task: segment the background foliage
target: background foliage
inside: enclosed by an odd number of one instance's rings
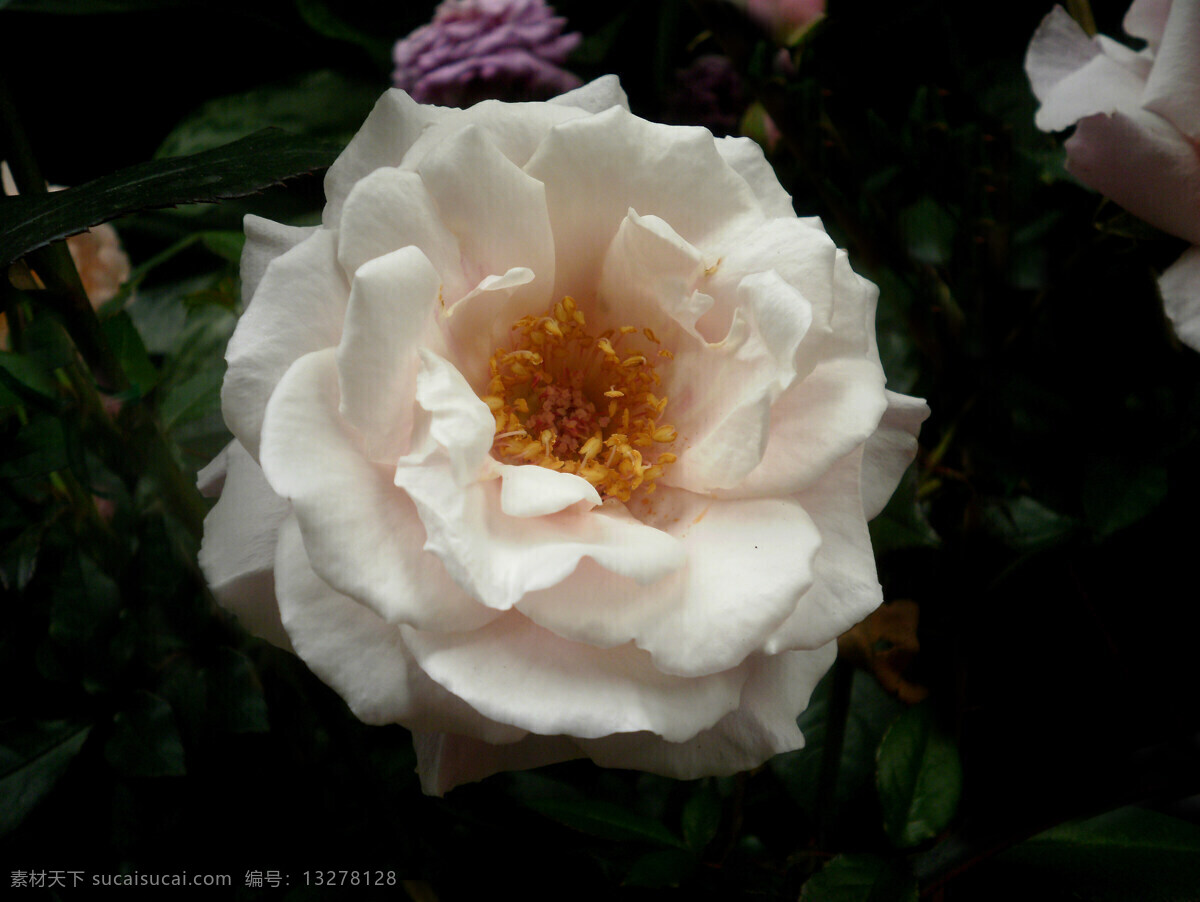
[[[616,71],[640,116],[686,122],[676,73],[704,53],[727,53],[740,71],[751,130],[765,108],[784,135],[770,156],[801,215],[818,214],[858,269],[880,284],[879,338],[891,389],[926,396],[932,409],[913,471],[872,529],[889,610],[919,612],[919,627],[871,633],[841,658],[800,720],[809,744],[747,775],[686,783],[577,763],[495,777],[434,800],[420,795],[406,731],[364,726],[297,660],[248,636],[212,604],[194,565],[202,506],[189,484],[228,438],[218,411],[224,347],[241,306],[236,274],[244,212],[299,224],[316,222],[322,200],[319,175],[389,83],[391,43],[428,19],[432,5],[281,0],[259,3],[114,0],[0,1],[0,72],[11,98],[0,157],[14,158],[18,116],[40,172],[73,193],[0,201],[0,245],[44,274],[44,292],[0,285],[11,336],[0,358],[0,685],[0,858],[6,872],[231,873],[237,897],[320,898],[330,893],[304,884],[305,870],[395,870],[413,900],[473,898],[484,887],[575,896],[849,900],[1062,899],[1200,899],[1200,764],[1195,635],[1181,626],[1195,601],[1196,508],[1200,497],[1200,356],[1179,344],[1163,316],[1153,277],[1183,246],[1130,218],[1065,175],[1059,138],[1037,133],[1021,58],[1049,2],[1028,0],[982,10],[967,3],[830,0],[828,17],[779,68],[772,45],[725,6],[677,1],[554,4],[586,38],[569,65],[584,78]],[[115,215],[135,272],[125,291],[102,310],[100,335],[84,335],[62,250],[44,242]],[[1096,2],[1099,31],[1119,36],[1124,2]],[[246,888],[247,870],[290,875],[288,888]],[[27,895],[67,899],[72,890],[28,889]],[[123,402],[117,415],[96,384]]]

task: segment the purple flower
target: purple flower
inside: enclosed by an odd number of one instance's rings
[[[559,67],[582,39],[579,33],[561,34],[567,20],[556,16],[543,0],[445,0],[437,8],[432,21],[395,44],[393,82],[419,102],[464,107],[484,99],[543,100],[580,86],[580,79]]]

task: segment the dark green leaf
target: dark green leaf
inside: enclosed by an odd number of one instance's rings
[[[121,364],[130,384],[130,388],[122,393],[126,399],[144,397],[157,382],[159,377],[158,372],[150,360],[141,338],[128,314],[123,311],[105,319],[102,323],[103,332],[115,356]]]
[[[926,702],[909,709],[899,716],[884,736],[878,751],[877,782],[886,832],[893,843],[902,848],[912,847],[933,838],[948,826],[955,813],[961,792],[962,772],[957,748],[952,739],[938,727],[932,706]]]
[[[902,478],[896,490],[882,512],[869,523],[872,545],[877,554],[896,550],[918,548],[937,548],[942,541],[929,522],[916,496],[917,480],[915,472],[911,467]]]
[[[388,59],[390,44],[359,31],[351,26],[334,14],[322,0],[295,0],[296,9],[307,25],[316,32],[326,37],[358,45],[364,49],[372,59]]]
[[[227,145],[190,156],[160,159],[132,166],[86,184],[52,193],[23,195],[5,199],[5,223],[0,232],[0,265],[4,265],[40,247],[132,211],[187,203],[210,202],[246,195],[296,176],[330,166],[340,148],[315,139],[299,138],[268,129]]]
[[[877,856],[862,854],[837,856],[805,883],[800,896],[800,902],[915,902],[918,898],[918,887],[915,879],[903,865]]]
[[[1067,538],[1077,529],[1078,525],[1072,518],[1061,515],[1027,496],[1020,496],[1014,499],[1002,501],[985,509],[985,521],[990,531],[999,537],[1011,548],[1023,551],[1034,551],[1050,547]]]
[[[234,733],[263,732],[269,730],[267,706],[257,674],[249,659],[232,649],[224,647],[218,649],[214,661],[206,669],[206,685],[210,719],[218,730]]]
[[[43,476],[58,470],[66,469],[69,465],[67,445],[62,422],[50,415],[35,415],[17,434],[16,439],[0,450],[0,476],[16,479]]]
[[[214,410],[220,411],[220,390],[224,376],[224,367],[199,372],[179,385],[166,395],[160,408],[162,424],[165,429],[172,430],[177,426],[194,420]]]
[[[333,140],[344,146],[362,124],[383,89],[375,84],[352,81],[334,72],[326,70],[310,73],[290,83],[261,87],[245,93],[211,100],[173,129],[156,152],[158,158],[179,156],[212,149],[244,137],[266,127],[277,127],[294,134]]]
[[[185,773],[184,751],[171,708],[164,700],[140,689],[134,695],[127,707],[114,716],[112,733],[105,745],[105,758],[113,767],[126,776],[148,777],[181,775]]]
[[[0,379],[9,386],[9,390],[18,398],[25,397],[31,392],[47,399],[53,399],[57,397],[59,387],[52,371],[46,368],[43,362],[26,355],[0,350]]]
[[[700,853],[712,841],[719,827],[722,813],[721,799],[710,781],[702,781],[685,805],[682,814],[682,829],[684,840],[693,852]]]
[[[90,731],[90,726],[62,721],[22,724],[6,723],[0,738],[0,837],[14,829],[53,787],[83,746]]]
[[[909,255],[918,262],[939,266],[948,262],[953,246],[957,226],[954,217],[930,197],[926,196],[900,213],[900,227],[907,245]]]
[[[669,849],[649,853],[637,859],[631,867],[624,881],[625,885],[649,888],[677,887],[696,870],[697,859],[690,853],[680,850]]]
[[[1110,460],[1101,460],[1089,467],[1085,480],[1083,495],[1084,511],[1089,524],[1100,538],[1105,538],[1145,517],[1167,496],[1168,475],[1165,467],[1154,464],[1144,464]]]
[[[81,649],[92,643],[109,628],[121,607],[120,591],[116,583],[87,555],[77,554],[61,570],[53,592],[49,629],[50,636],[59,645],[69,649]]]
[[[1002,853],[996,862],[1018,870],[1023,884],[1059,890],[1062,896],[1097,902],[1124,902],[1133,898],[1143,902],[1192,901],[1200,884],[1200,826],[1147,809],[1131,807],[1113,811],[1091,819],[1060,824]]]
[[[541,799],[525,802],[534,810],[551,819],[586,834],[614,841],[635,841],[684,849],[684,843],[661,823],[610,803],[587,800],[580,801]]]

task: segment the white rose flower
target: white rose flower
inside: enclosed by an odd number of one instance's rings
[[[853,272],[816,219],[799,219],[756,144],[635,118],[611,76],[546,103],[481,103],[465,111],[418,105],[400,90],[387,92],[325,179],[327,202],[321,227],[293,228],[249,217],[242,275],[248,307],[229,346],[223,412],[236,439],[201,477],[222,496],[208,518],[200,561],[218,598],[250,631],[298,654],[365,722],[402,724],[414,732],[422,785],[431,794],[502,771],[578,757],[685,778],[736,772],[803,744],[795,719],[835,655],[835,639],[882,601],[866,521],[882,508],[914,453],[925,402],[886,391],[873,330],[876,288]]]
[[[1134,0],[1124,19],[1125,32],[1146,42],[1138,52],[1101,34],[1092,38],[1058,5],[1035,31],[1026,58],[1026,70],[1040,106],[1035,122],[1042,130],[1055,131],[1077,126],[1066,144],[1068,170],[1080,180],[1154,226],[1200,246],[1200,0]],[[1200,247],[1193,247],[1165,272],[1159,283],[1166,309],[1182,341],[1200,351]]]

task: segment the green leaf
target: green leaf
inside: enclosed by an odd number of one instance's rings
[[[1195,899],[1200,882],[1200,826],[1168,815],[1136,807],[1125,807],[1090,819],[1065,823],[1046,831],[1000,854],[996,862],[1017,870],[1023,883],[1046,888],[1052,896],[1057,889],[1060,895],[1092,902],[1124,902],[1131,899],[1147,902]]]
[[[994,533],[1011,548],[1022,551],[1036,551],[1055,545],[1072,535],[1079,526],[1073,518],[1059,514],[1028,496],[1020,496],[1014,499],[1001,501],[984,509],[984,520],[990,532]]]
[[[689,849],[699,854],[714,838],[719,828],[722,814],[722,806],[720,797],[710,781],[701,781],[695,791],[685,804],[682,813],[682,830],[684,839]]]
[[[257,88],[246,93],[217,98],[206,103],[172,130],[155,153],[156,158],[173,157],[208,150],[249,135],[265,127],[279,128],[291,133],[333,140],[343,147],[361,125],[383,90],[373,83],[357,82],[331,71],[323,70],[305,75],[288,83]]]
[[[62,422],[52,416],[38,414],[19,430],[14,441],[6,445],[0,453],[0,476],[15,479],[43,476],[58,470],[66,469],[69,465],[67,442]]]
[[[59,387],[51,369],[46,368],[43,362],[27,355],[6,351],[0,351],[0,379],[17,398],[28,397],[29,392],[47,399],[53,399],[57,397]]]
[[[171,708],[164,700],[143,690],[137,690],[126,708],[115,715],[112,732],[104,748],[105,758],[113,767],[126,776],[148,777],[181,775],[185,773],[184,751]]]
[[[200,153],[138,164],[80,186],[45,194],[27,194],[5,199],[5,224],[0,230],[0,265],[5,265],[37,248],[135,210],[201,202],[212,202],[253,193],[298,175],[329,167],[340,149],[326,142],[291,136],[269,128],[235,142]]]
[[[1083,489],[1083,503],[1085,516],[1098,537],[1103,539],[1147,516],[1166,496],[1168,488],[1168,475],[1165,467],[1155,464],[1101,459],[1088,468]]]
[[[937,548],[941,543],[941,539],[929,522],[916,496],[917,480],[915,472],[911,467],[903,476],[895,492],[882,512],[869,523],[872,545],[877,554],[897,550],[920,548]]]
[[[916,880],[902,865],[877,856],[862,854],[838,855],[803,885],[799,902],[918,902],[918,888]]]
[[[256,671],[248,658],[231,648],[223,647],[217,650],[214,661],[206,668],[206,687],[210,720],[216,729],[233,733],[265,732],[269,729],[267,704]]]
[[[105,337],[129,380],[130,388],[121,394],[126,400],[143,397],[152,389],[159,379],[158,371],[151,362],[141,338],[128,314],[123,311],[105,319],[101,324]]]
[[[7,834],[17,826],[50,791],[82,748],[90,731],[90,726],[64,721],[50,721],[25,724],[5,723],[0,742],[0,836]]]
[[[307,25],[315,32],[329,38],[354,44],[363,48],[373,60],[388,60],[391,47],[389,42],[372,37],[351,26],[334,14],[322,0],[295,0],[296,10]]]
[[[938,727],[932,707],[926,702],[909,709],[900,715],[884,735],[877,755],[877,782],[886,832],[894,844],[902,848],[909,848],[931,839],[947,827],[955,813],[961,793],[962,771],[957,748],[952,739]]]
[[[49,634],[56,644],[68,649],[84,649],[109,630],[121,607],[121,596],[117,584],[87,555],[81,553],[76,555],[63,566],[53,591],[49,627]]]
[[[957,227],[954,217],[930,197],[926,196],[899,213],[899,224],[906,243],[909,255],[918,262],[934,265],[940,265],[948,262],[952,251]]]
[[[648,853],[637,859],[631,867],[624,880],[625,885],[648,888],[658,888],[677,887],[693,873],[697,866],[697,859],[691,854],[682,850],[668,849]]]
[[[684,849],[684,842],[661,823],[610,803],[587,800],[578,801],[547,799],[531,799],[525,803],[541,814],[564,825],[589,835],[616,841],[633,841]]]

